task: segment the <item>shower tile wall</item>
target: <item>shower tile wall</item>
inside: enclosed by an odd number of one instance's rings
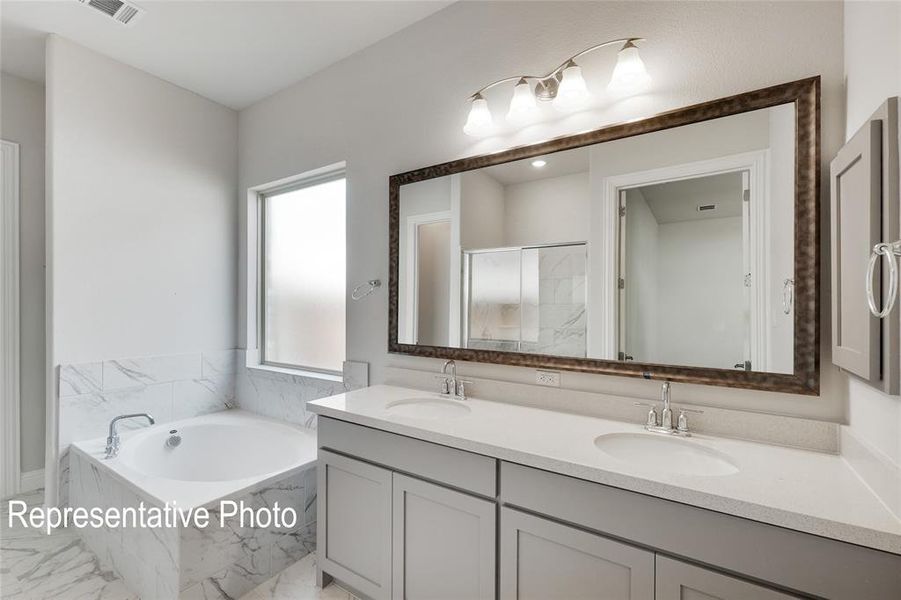
[[[586,297],[586,266],[585,247],[580,245],[543,248],[539,249],[537,327],[526,319],[524,329],[538,329],[538,342],[523,341],[522,351],[560,356],[585,357],[587,340]],[[528,307],[524,306],[524,315],[535,314]]]

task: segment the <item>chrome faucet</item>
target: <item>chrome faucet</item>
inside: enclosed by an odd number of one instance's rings
[[[439,379],[441,379],[441,384],[440,393],[443,395],[452,395],[459,400],[466,400],[466,386],[473,382],[465,380],[458,379],[456,371],[456,364],[454,360],[447,360],[443,365]],[[452,368],[450,377],[447,376],[448,367]]]
[[[142,417],[147,419],[151,425],[156,424],[154,419],[149,413],[136,413],[117,416],[111,420],[109,427],[109,433],[106,441],[105,456],[106,459],[114,458],[118,453],[120,445],[120,439],[117,430],[117,425],[120,420],[134,418]]]
[[[671,404],[671,385],[670,381],[664,381],[661,388],[662,411],[660,421],[658,419],[656,406],[652,404],[635,402],[636,406],[650,407],[645,425],[645,429],[650,432],[689,437],[691,434],[688,425],[686,413],[702,414],[703,411],[692,409],[680,408],[676,425],[673,424],[673,410]]]

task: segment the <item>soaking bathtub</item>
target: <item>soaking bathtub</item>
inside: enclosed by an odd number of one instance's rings
[[[315,549],[316,432],[235,409],[120,433],[122,441],[118,457],[104,459],[105,438],[74,443],[70,452],[70,504],[74,507],[94,508],[163,507],[167,504],[185,513],[203,506],[210,514],[210,524],[202,528],[192,523],[157,527],[84,528],[79,531],[89,548],[143,598],[173,599],[219,589],[236,598]],[[220,526],[220,509],[224,502],[256,510],[268,508],[292,509],[297,518],[294,523],[247,524],[233,517]],[[172,448],[165,443],[173,435],[180,436],[180,444]]]

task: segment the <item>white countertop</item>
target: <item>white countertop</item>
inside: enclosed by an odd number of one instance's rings
[[[632,424],[511,404],[470,399],[465,402],[472,412],[456,418],[424,419],[401,416],[388,411],[385,405],[397,400],[422,397],[449,398],[417,390],[378,385],[310,402],[307,409],[317,414],[595,482],[804,532],[886,551],[901,555],[901,521],[877,498],[840,456],[696,434],[687,443],[702,445],[726,455],[739,469],[738,473],[720,476],[676,475],[663,468],[644,468],[610,457],[598,449],[593,442],[600,435],[612,433],[645,432],[641,424]]]

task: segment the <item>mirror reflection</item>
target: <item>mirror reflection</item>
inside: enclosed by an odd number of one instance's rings
[[[791,373],[793,368],[794,162],[794,105],[788,104],[403,185],[400,190],[398,339],[400,343],[661,364]]]

